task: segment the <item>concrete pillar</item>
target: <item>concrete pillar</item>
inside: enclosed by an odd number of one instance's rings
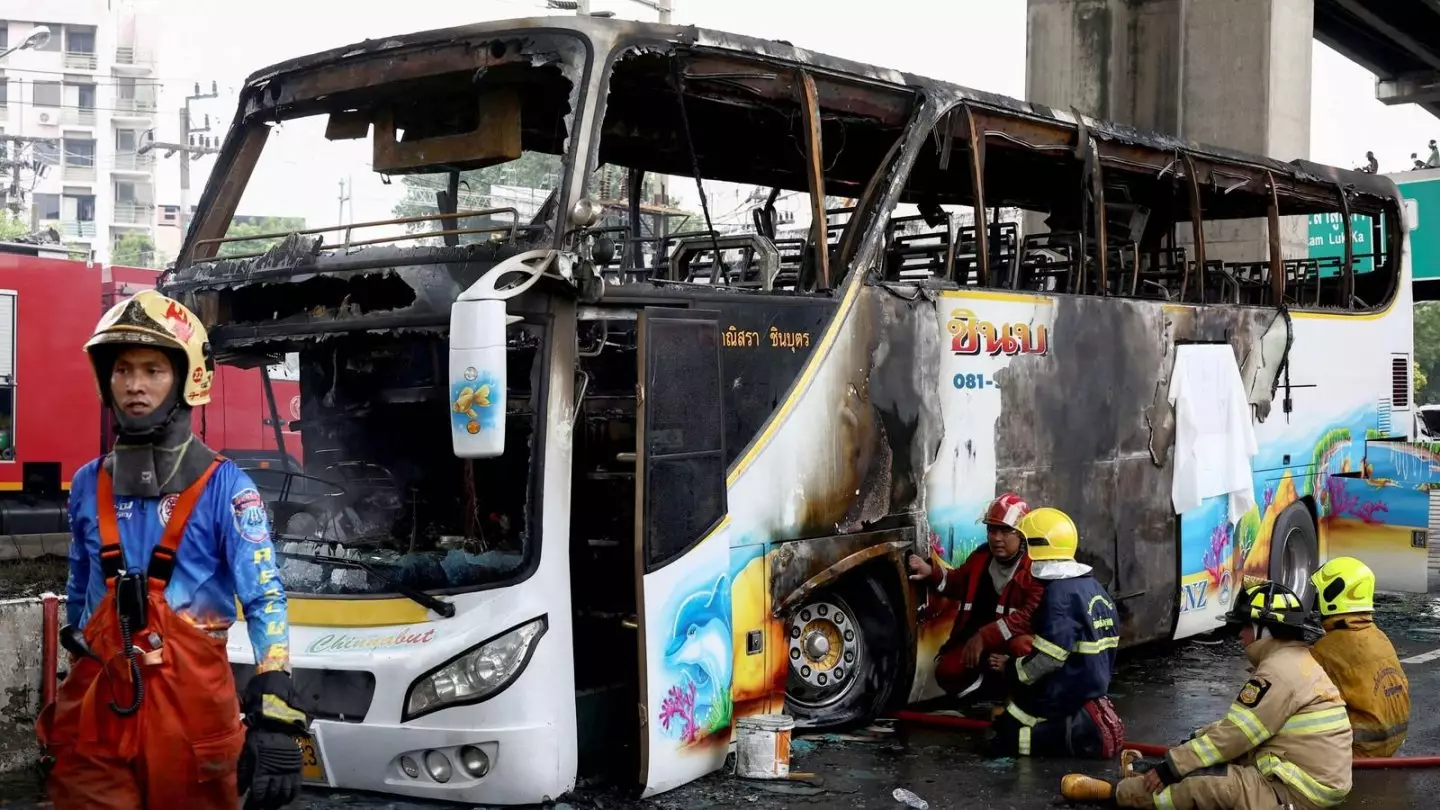
[[[1288,161],[1309,156],[1310,84],[1313,25],[1313,0],[1028,0],[1027,95],[1032,102],[1180,136],[1190,141],[1228,147]],[[1207,257],[1231,260],[1265,258],[1267,237],[1263,220],[1207,229]],[[1282,242],[1286,256],[1302,256],[1306,253],[1304,220],[1283,223]]]
[[[1064,110],[1075,109],[1088,115],[1173,134],[1180,130],[1181,30],[1185,0],[1029,0],[1028,18],[1026,91],[1028,100]]]

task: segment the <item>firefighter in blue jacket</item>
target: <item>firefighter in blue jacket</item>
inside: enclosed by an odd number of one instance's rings
[[[71,541],[66,625],[60,639],[72,658],[70,671],[37,721],[36,731],[52,763],[47,785],[56,810],[184,807],[188,810],[234,810],[245,795],[247,808],[276,808],[297,798],[302,767],[296,738],[306,732],[306,716],[294,707],[289,670],[287,604],[275,562],[266,509],[251,479],[233,463],[219,456],[191,433],[191,409],[209,402],[214,363],[205,329],[190,309],[154,291],[144,291],[107,310],[87,344],[102,400],[119,430],[113,451],[81,468],[73,478],[69,502]],[[243,607],[257,668],[239,701],[227,653],[227,631],[236,618],[237,597]]]
[[[1044,595],[1033,617],[1027,652],[1024,638],[1020,639],[1023,654],[1005,664],[1012,683],[1012,701],[992,725],[990,745],[993,756],[1055,756],[1107,758],[1117,755],[1124,738],[1124,726],[1107,695],[1119,644],[1119,617],[1113,602],[1103,586],[1090,575],[1091,567],[1074,560],[1079,536],[1074,522],[1062,511],[1047,506],[1030,512],[1018,525],[1028,544],[1034,578],[1044,584]]]

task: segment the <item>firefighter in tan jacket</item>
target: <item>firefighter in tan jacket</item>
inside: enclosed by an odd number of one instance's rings
[[[1339,689],[1347,705],[1354,735],[1353,751],[1356,756],[1371,757],[1394,756],[1406,738],[1411,707],[1407,679],[1392,643],[1374,621],[1375,576],[1369,567],[1354,557],[1339,557],[1329,561],[1310,578],[1316,588],[1325,634],[1313,647],[1313,655]]]
[[[1254,668],[1224,718],[1201,729],[1188,741],[1173,748],[1144,775],[1125,776],[1114,789],[1114,800],[1120,807],[1186,810],[1279,810],[1291,805],[1298,810],[1335,807],[1344,801],[1351,790],[1352,733],[1345,705],[1337,688],[1312,656],[1305,635],[1318,632],[1299,598],[1282,584],[1267,582],[1243,591],[1225,617],[1226,625],[1240,628],[1240,639]],[[1062,794],[1073,800],[1109,798],[1109,784],[1072,773],[1062,781]]]

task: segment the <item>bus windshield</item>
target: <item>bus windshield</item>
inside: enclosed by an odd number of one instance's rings
[[[382,104],[383,87],[368,102],[379,109],[328,110],[269,123],[269,135],[222,240],[214,244],[218,258],[254,257],[267,251],[293,232],[318,233],[318,251],[354,255],[375,248],[409,249],[522,240],[541,234],[554,213],[553,197],[560,184],[570,84],[559,65],[497,65],[471,84],[469,72],[457,87],[439,79],[403,102]],[[301,184],[293,182],[297,170],[316,180]]]
[[[532,403],[538,401],[534,379],[543,330],[516,323],[510,334],[509,409],[504,456],[466,462],[450,453],[449,424],[440,413],[446,404],[435,382],[435,340],[419,337],[403,342],[336,341],[337,345],[299,351],[305,378],[300,431],[305,441],[303,467],[290,458],[241,464],[255,484],[270,519],[282,580],[288,592],[302,594],[375,594],[400,592],[401,586],[424,590],[455,591],[501,582],[520,571],[532,550],[531,473],[536,459]]]
[[[551,238],[569,139],[573,83],[581,68],[581,48],[538,38],[522,43],[501,38],[484,48],[488,64],[480,69],[446,64],[438,74],[402,81],[379,81],[259,115],[243,125],[264,144],[223,235],[191,243],[194,279],[260,272],[296,275],[317,264],[353,269],[343,275],[277,284],[227,285],[225,310],[232,331],[217,330],[212,338],[221,357],[255,359],[293,352],[301,378],[299,414],[288,425],[303,436],[303,458],[298,466],[282,461],[248,469],[269,512],[283,583],[290,593],[344,595],[395,593],[403,589],[450,592],[503,583],[522,571],[534,550],[533,475],[537,462],[540,358],[546,335],[543,315],[507,326],[506,438],[503,456],[471,461],[455,458],[447,416],[464,419],[449,395],[445,329],[453,296],[504,256]],[[356,317],[390,318],[390,329],[354,329]],[[322,84],[348,78],[340,69],[320,68],[310,79]],[[217,233],[203,210],[197,233]],[[496,396],[478,385],[474,402]],[[293,182],[301,166],[314,182]]]

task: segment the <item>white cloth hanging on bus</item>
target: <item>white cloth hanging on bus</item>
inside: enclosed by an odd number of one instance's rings
[[[1233,349],[1226,344],[1195,344],[1178,346],[1169,389],[1169,401],[1174,406],[1176,423],[1172,499],[1176,513],[1181,514],[1199,505],[1203,499],[1223,494],[1229,495],[1229,521],[1234,524],[1255,505],[1251,460],[1258,450],[1251,413]]]

